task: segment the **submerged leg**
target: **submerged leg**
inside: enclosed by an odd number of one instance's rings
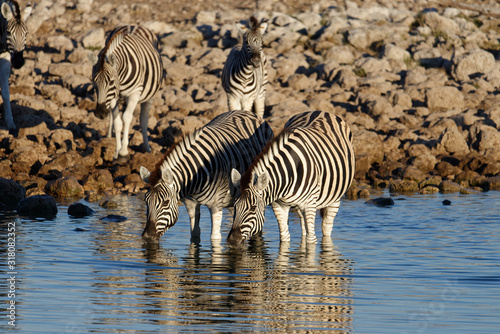
[[[212,241],[221,239],[221,232],[222,212],[222,208],[209,208],[211,213],[212,224],[212,228],[211,237]]]
[[[188,214],[190,218],[191,232],[191,239],[196,238],[200,239],[200,229],[199,225],[200,215],[200,204],[199,204],[195,201],[189,200],[187,199],[183,202],[185,202],[185,206],[187,210]]]
[[[306,207],[303,211],[306,223],[306,233],[307,231],[306,239],[307,243],[316,243],[317,239],[315,233],[315,224],[316,208],[314,207]]]
[[[285,241],[290,241],[290,235],[288,225],[289,208],[290,207],[281,205],[277,202],[273,202],[272,207],[279,225],[280,235],[280,239],[282,242]]]
[[[336,201],[329,206],[320,210],[320,211],[322,218],[322,228],[323,236],[326,237],[331,237],[331,235],[333,228],[333,224],[335,216],[336,216],[339,209],[340,201]]]

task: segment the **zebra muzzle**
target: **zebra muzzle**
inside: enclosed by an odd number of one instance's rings
[[[94,112],[95,116],[100,119],[104,119],[109,113],[110,112],[109,110],[104,103],[100,104],[97,104],[96,109]]]
[[[16,69],[20,69],[25,63],[25,62],[22,50],[21,52],[14,52],[11,57],[11,61],[12,67]]]
[[[241,229],[239,228],[235,228],[237,229],[231,229],[227,239],[228,244],[232,247],[236,247],[241,246],[244,242],[245,241],[241,232]]]

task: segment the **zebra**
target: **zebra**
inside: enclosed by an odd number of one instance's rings
[[[190,218],[191,228],[191,238],[194,242],[199,239],[200,233],[199,221],[200,217],[200,205],[207,206],[211,214],[212,225],[211,240],[216,241],[221,239],[220,229],[222,217],[222,209],[231,206],[237,190],[231,187],[230,176],[232,168],[241,172],[247,169],[255,157],[274,136],[271,127],[260,117],[254,113],[242,110],[223,113],[216,117],[205,126],[186,136],[180,141],[169,148],[164,157],[157,165],[152,173],[141,165],[140,174],[143,180],[151,186],[145,196],[145,200],[147,207],[147,221],[142,236],[148,240],[158,240],[170,228],[175,224],[178,218],[178,201],[183,200]]]
[[[11,65],[16,69],[21,68],[24,64],[23,50],[25,49],[28,30],[26,26],[25,22],[32,12],[32,5],[29,3],[21,14],[19,4],[15,1],[2,1],[1,7],[0,26],[0,86],[2,98],[4,103],[5,119],[7,128],[12,129],[16,129],[12,114],[10,102],[9,79],[11,72]]]
[[[116,141],[116,150],[114,158],[128,155],[129,131],[135,107],[141,103],[140,123],[145,151],[151,151],[148,141],[147,127],[150,109],[152,105],[152,98],[161,87],[164,76],[164,69],[158,47],[157,37],[149,30],[143,27],[130,25],[118,27],[109,33],[104,47],[97,57],[93,52],[89,52],[89,58],[93,65],[92,78],[97,95],[96,117],[102,119],[112,112],[112,123],[109,128],[108,137],[114,126]],[[121,116],[119,109],[119,100],[122,96],[128,105]]]
[[[315,111],[302,113],[294,116],[287,122],[282,132],[270,142],[243,175],[236,170],[232,170],[231,179],[234,187],[241,187],[241,195],[235,200],[233,225],[228,237],[228,242],[231,246],[240,244],[262,230],[265,206],[271,204],[279,225],[281,241],[289,241],[288,216],[290,208],[296,208],[301,219],[303,236],[309,244],[317,241],[314,228],[316,210],[319,209],[322,217],[322,227],[323,237],[330,238],[333,227],[333,221],[339,208],[340,198],[346,193],[354,177],[355,159],[352,141],[352,134],[346,122],[336,115],[325,112]]]
[[[240,109],[252,111],[252,104],[256,113],[262,118],[264,114],[266,87],[268,81],[267,68],[267,61],[262,49],[262,38],[268,26],[267,20],[263,20],[260,24],[254,16],[250,16],[249,27],[242,24],[237,21],[235,23],[238,29],[243,36],[242,46],[233,48],[228,56],[223,68],[222,75],[222,85],[227,95],[228,105],[229,110],[236,110]]]

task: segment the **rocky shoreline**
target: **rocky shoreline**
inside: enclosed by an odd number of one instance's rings
[[[184,135],[205,124],[215,116],[227,111],[226,96],[219,81],[222,68],[229,52],[240,40],[233,20],[246,20],[252,13],[259,19],[268,18],[269,27],[264,39],[264,51],[268,60],[269,83],[266,101],[266,120],[277,134],[289,117],[296,113],[311,110],[331,111],[344,118],[353,130],[356,156],[356,180],[348,194],[348,198],[369,197],[374,189],[389,188],[391,192],[417,193],[452,192],[472,193],[500,188],[500,66],[497,60],[500,54],[500,5],[493,1],[455,3],[451,1],[415,1],[411,7],[403,1],[322,1],[295,7],[272,1],[257,1],[259,9],[252,7],[256,2],[243,3],[241,7],[207,4],[190,16],[184,9],[179,17],[153,3],[137,1],[132,4],[81,0],[43,0],[34,5],[33,15],[28,21],[29,35],[25,66],[11,75],[11,96],[13,115],[19,131],[9,132],[2,117],[0,121],[0,200],[12,197],[13,181],[24,188],[24,196],[43,195],[83,198],[96,202],[106,195],[135,194],[145,191],[147,185],[139,177],[140,165],[152,169],[168,147]],[[87,58],[89,50],[96,53],[104,46],[105,32],[119,24],[141,23],[159,36],[162,57],[167,73],[167,85],[155,96],[149,122],[149,136],[152,153],[143,153],[138,117],[132,123],[130,157],[124,161],[113,161],[115,146],[114,139],[106,138],[108,121],[97,119],[92,112],[96,104],[90,79],[91,65]]]

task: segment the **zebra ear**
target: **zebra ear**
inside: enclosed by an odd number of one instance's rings
[[[231,180],[232,184],[236,189],[240,189],[241,175],[238,170],[237,170],[233,168],[231,172]]]
[[[28,3],[28,4],[23,12],[22,16],[22,20],[25,21],[29,17],[32,12],[32,8],[31,3]]]
[[[93,65],[97,64],[98,60],[98,58],[94,53],[89,51],[88,56],[88,58],[92,64]]]
[[[257,176],[256,175],[255,185],[255,189],[259,192],[263,191],[268,185],[269,183],[269,173],[266,171],[263,172],[263,173]]]
[[[258,29],[257,29],[261,35],[265,35],[264,34],[268,26],[267,20],[263,20],[258,27]]]
[[[112,53],[108,55],[107,54],[107,58],[106,56],[108,62],[109,62],[112,67],[116,67],[117,63],[117,61],[116,56]]]
[[[168,185],[172,185],[173,183],[173,175],[172,170],[168,167],[166,163],[163,163],[161,166],[161,176],[163,181]]]
[[[3,3],[1,7],[1,11],[2,15],[7,21],[11,19],[13,16],[13,15],[12,11],[10,7],[7,3]]]
[[[149,170],[146,167],[142,166],[140,168],[140,175],[142,179],[145,183],[149,183],[149,178],[151,174]]]
[[[235,21],[235,24],[241,34],[245,34],[246,33],[248,29],[246,25],[242,24],[238,21]]]

